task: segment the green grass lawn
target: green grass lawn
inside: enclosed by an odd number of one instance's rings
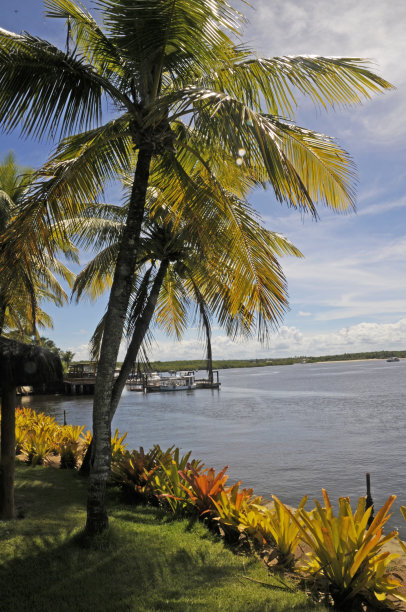
[[[47,468],[18,465],[16,472],[16,503],[24,518],[9,522],[0,522],[0,612],[75,612],[79,611],[110,612],[168,610],[188,611],[201,610],[263,611],[316,610],[320,612],[326,608],[312,605],[302,592],[288,590],[256,560],[233,554],[201,524],[170,520],[155,508],[122,505],[115,490],[109,491],[109,509],[111,520],[109,532],[89,547],[85,547],[80,536],[85,520],[86,482],[73,472]],[[266,583],[260,584],[244,577]]]

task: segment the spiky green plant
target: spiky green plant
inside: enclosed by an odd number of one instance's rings
[[[396,497],[392,495],[377,513],[369,528],[368,523],[371,512],[371,507],[367,509],[365,496],[359,499],[355,514],[351,508],[349,497],[339,498],[339,512],[336,516],[327,493],[323,490],[324,507],[315,499],[316,508],[312,512],[300,511],[300,521],[291,513],[292,520],[296,523],[301,533],[303,541],[310,547],[307,564],[303,566],[304,571],[310,574],[320,589],[330,594],[336,607],[342,610],[348,610],[355,602],[367,604],[376,609],[383,604],[390,605],[389,596],[402,600],[406,600],[399,590],[402,584],[389,573],[388,565],[397,555],[382,550],[384,545],[397,536],[396,530],[383,536],[383,528],[390,516],[389,511]]]

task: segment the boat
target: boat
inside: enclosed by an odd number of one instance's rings
[[[144,390],[144,378],[142,377],[131,377],[126,380],[126,388],[130,391],[136,391],[143,392]]]
[[[136,374],[132,374],[126,381],[126,386],[129,391],[140,392],[144,392],[148,385],[156,385],[160,383],[161,378],[156,372],[152,372],[145,374],[139,372]]]
[[[385,361],[390,362],[399,362],[400,360],[397,356],[393,356],[389,358]]]
[[[128,379],[126,386],[129,391],[142,391],[146,393],[155,392],[166,392],[188,390],[196,389],[195,375],[195,371],[186,371],[184,372],[170,372],[168,376],[160,375],[155,372],[150,373]]]
[[[187,390],[191,390],[196,388],[195,377],[194,371],[188,371],[186,372],[172,373],[168,376],[164,376],[160,377],[160,381],[152,381],[148,380],[146,388],[146,392],[165,392]]]

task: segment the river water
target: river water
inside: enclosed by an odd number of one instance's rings
[[[127,432],[128,449],[142,447],[148,449],[157,442],[164,449],[174,444],[184,452],[192,449],[192,456],[219,470],[229,464],[229,484],[241,479],[245,487],[254,487],[254,492],[268,497],[273,493],[288,504],[297,505],[304,494],[321,499],[321,489],[326,488],[332,500],[342,495],[349,495],[354,504],[360,495],[365,495],[365,472],[371,472],[372,494],[376,506],[381,505],[391,493],[398,496],[389,526],[399,528],[402,537],[406,539],[406,526],[398,510],[399,504],[406,505],[406,411],[406,359],[394,364],[379,360],[371,361],[306,364],[225,370],[221,372],[221,390],[197,390],[185,392],[144,394],[124,391],[113,425],[122,433]],[[65,409],[68,423],[91,426],[92,396],[36,396],[22,398],[23,403],[52,415],[61,423]]]

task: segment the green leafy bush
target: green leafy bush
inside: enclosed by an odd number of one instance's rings
[[[301,531],[298,525],[298,521],[301,521],[300,517],[300,513],[307,501],[307,495],[302,499],[299,506],[292,516],[292,512],[285,507],[275,496],[272,496],[274,501],[274,508],[271,509],[258,504],[250,504],[247,508],[245,513],[241,513],[240,518],[240,528],[246,531],[250,537],[254,539],[261,546],[270,546],[274,549],[268,560],[278,559],[278,566],[292,568],[295,562],[295,553],[301,540]]]
[[[77,467],[78,461],[82,454],[81,441],[81,436],[85,426],[64,425],[60,430],[57,443],[55,444],[55,448],[60,457],[60,467],[63,469],[73,469]]]
[[[215,520],[218,525],[220,533],[225,536],[228,540],[235,540],[239,538],[244,529],[244,520],[248,513],[252,508],[254,504],[259,505],[261,498],[259,497],[253,498],[253,489],[245,489],[240,490],[240,481],[230,488],[220,491],[218,499],[213,500],[216,508],[216,515]]]
[[[29,431],[24,442],[24,450],[27,455],[27,462],[34,466],[43,464],[47,456],[51,454],[54,446],[48,430],[44,429],[35,425],[32,430]]]
[[[137,503],[153,502],[157,499],[153,481],[153,477],[156,471],[161,468],[160,460],[166,463],[172,460],[172,456],[173,446],[163,453],[159,445],[155,445],[147,454],[141,446],[139,450],[134,450],[130,452],[126,451],[118,457],[112,462],[111,477],[111,481],[122,489],[128,500]]]
[[[124,454],[128,445],[123,443],[127,435],[126,431],[121,437],[118,429],[116,429],[114,435],[111,439],[111,444],[112,460],[113,462],[119,460]]]
[[[383,546],[397,535],[396,530],[383,537],[383,528],[389,517],[389,511],[396,496],[391,496],[377,514],[368,529],[368,522],[372,508],[366,509],[366,501],[364,497],[360,497],[355,514],[352,512],[349,497],[339,498],[339,516],[335,516],[327,492],[323,489],[324,507],[315,499],[316,508],[312,512],[300,511],[300,521],[291,513],[292,517],[301,531],[303,541],[310,547],[308,562],[302,569],[313,577],[315,585],[322,591],[330,594],[336,608],[349,611],[354,602],[366,604],[376,609],[384,602],[389,606],[388,595],[405,600],[398,590],[402,584],[390,575],[388,568],[390,561],[399,555],[381,551]]]

